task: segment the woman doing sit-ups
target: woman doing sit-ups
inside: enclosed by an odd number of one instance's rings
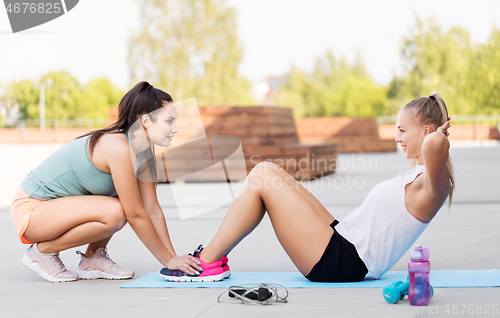
[[[199,248],[195,254],[205,263],[221,262],[233,248],[259,224],[267,211],[278,239],[284,249],[300,272],[309,280],[323,282],[346,282],[363,280],[368,271],[377,279],[394,265],[414,243],[453,192],[453,180],[449,154],[448,128],[450,127],[447,109],[443,100],[437,93],[427,97],[420,97],[410,102],[400,111],[396,125],[397,133],[396,141],[401,147],[413,168],[375,186],[357,209],[352,212],[339,223],[316,198],[278,165],[268,162],[259,163],[248,175],[239,194],[232,203],[217,233],[205,249]],[[160,273],[170,281],[189,280],[189,276],[177,271],[163,269]],[[279,178],[282,182],[272,181]]]

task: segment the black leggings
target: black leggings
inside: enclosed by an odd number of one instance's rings
[[[315,265],[307,276],[305,276],[308,280],[316,282],[354,282],[363,280],[368,271],[364,263],[360,258],[353,244],[352,244],[339,234],[334,228],[339,222],[336,220],[330,225],[334,231],[328,244],[320,260]]]

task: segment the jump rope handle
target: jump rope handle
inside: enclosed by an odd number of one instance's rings
[[[263,287],[259,287],[257,291],[252,291],[248,292],[245,296],[246,297],[253,300],[264,301],[270,298],[272,295],[268,288]],[[238,294],[242,297],[248,290],[249,289],[241,288],[237,288],[236,286],[232,286],[234,287],[231,287],[229,293],[228,292],[230,298],[235,298],[234,294],[231,291]]]

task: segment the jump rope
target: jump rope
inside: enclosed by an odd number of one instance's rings
[[[268,305],[279,303],[286,303],[288,295],[289,294],[287,289],[281,285],[272,283],[266,284],[266,283],[259,284],[246,284],[238,286],[231,286],[218,297],[217,302],[224,302],[228,303],[233,301],[230,299],[242,301],[241,303],[249,304]],[[284,297],[279,295],[278,290],[283,290],[285,294]]]

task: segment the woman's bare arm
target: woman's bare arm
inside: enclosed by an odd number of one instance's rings
[[[449,120],[443,126],[439,127],[437,131],[433,132],[426,136],[422,144],[422,155],[424,160],[424,164],[426,168],[426,184],[435,196],[447,196],[449,189],[449,173],[447,169],[447,164],[449,156],[449,149],[450,145],[446,134],[449,127]]]
[[[162,208],[159,204],[157,198],[156,189],[153,182],[138,180],[139,189],[142,200],[142,202],[146,212],[151,220],[156,231],[160,239],[163,244],[172,255],[177,256],[169,235],[168,229]]]
[[[113,181],[127,220],[131,227],[143,243],[158,260],[162,265],[171,269],[179,269],[189,274],[194,274],[199,267],[195,259],[186,255],[181,257],[177,257],[170,252],[165,246],[161,240],[152,222],[143,205],[130,153],[128,143],[125,139],[118,142],[109,142],[105,148],[105,156],[112,175]]]

